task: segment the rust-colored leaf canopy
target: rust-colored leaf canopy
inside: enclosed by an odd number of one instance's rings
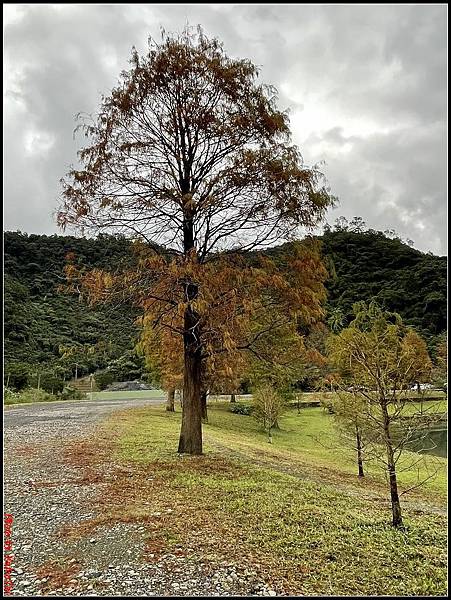
[[[316,241],[308,239],[293,244],[289,256],[279,265],[262,255],[249,264],[249,257],[226,254],[220,259],[203,264],[175,256],[169,261],[141,241],[133,244],[137,265],[116,273],[77,267],[74,263],[68,263],[65,268],[69,283],[84,291],[92,303],[110,302],[119,305],[131,302],[141,310],[142,317],[139,321],[142,349],[164,374],[167,381],[179,373],[182,363],[182,341],[185,333],[184,316],[189,305],[197,314],[197,324],[194,330],[195,338],[210,371],[216,373],[224,372],[230,380],[233,373],[241,370],[241,351],[247,350],[262,360],[272,363],[282,358],[284,351],[274,343],[274,337],[286,331],[285,338],[292,346],[298,322],[308,328],[324,316],[322,305],[325,300],[324,282],[327,276]],[[194,285],[199,290],[195,299],[187,298],[186,281]]]
[[[182,34],[172,36],[164,34],[161,42],[150,40],[147,56],[141,56],[133,49],[130,70],[122,73],[118,84],[108,97],[103,97],[99,112],[95,117],[78,117],[89,144],[79,152],[80,168],[71,170],[63,181],[63,193],[58,218],[59,225],[127,233],[137,238],[162,245],[177,254],[187,254],[187,248],[194,251],[199,263],[214,258],[220,250],[242,250],[266,246],[298,235],[300,227],[311,227],[318,223],[333,200],[319,171],[305,166],[297,147],[291,144],[287,112],[278,111],[276,89],[258,82],[258,70],[250,61],[229,58],[218,40],[207,38],[200,29],[196,32],[188,28]]]

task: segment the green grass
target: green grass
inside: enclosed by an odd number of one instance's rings
[[[420,402],[422,401],[413,401],[405,404],[402,413],[406,415],[423,412],[425,414],[442,413],[446,413],[448,408],[447,399],[429,399],[431,400]]]
[[[29,388],[21,391],[22,392],[14,392],[10,390],[5,391],[4,396],[4,405],[25,404],[33,403],[61,401],[62,399],[57,396],[38,389]]]
[[[227,405],[218,405],[215,410],[210,410],[209,423],[204,429],[206,436],[243,452],[257,456],[260,452],[273,455],[274,461],[282,461],[293,465],[303,471],[313,468],[332,471],[330,474],[333,479],[355,474],[357,470],[354,450],[344,447],[337,434],[332,416],[322,409],[314,407],[302,408],[298,414],[296,410],[291,410],[280,419],[280,429],[273,430],[273,445],[268,445],[266,436],[251,417],[228,413]],[[418,476],[423,480],[432,469],[438,469],[437,476],[425,483],[422,489],[424,493],[439,493],[443,498],[446,494],[446,459],[425,455],[421,463],[412,471],[403,471],[399,473],[400,486],[410,487],[417,482]],[[365,465],[366,472],[377,482],[384,483],[384,474],[378,465],[371,462]],[[406,452],[400,468],[404,468],[409,464],[418,460],[418,454]]]
[[[193,507],[207,511],[195,528],[195,539],[214,538],[216,531],[225,532],[218,551],[231,552],[233,559],[253,560],[262,565],[275,587],[282,582],[286,591],[293,594],[318,595],[446,595],[446,516],[416,510],[412,505],[404,508],[405,531],[394,530],[390,524],[390,512],[382,477],[374,474],[361,483],[356,476],[352,458],[346,452],[326,448],[326,439],[334,440],[333,418],[319,408],[305,408],[298,414],[293,410],[280,421],[281,429],[273,434],[274,443],[270,445],[251,417],[232,414],[225,403],[209,407],[209,424],[204,426],[205,454],[202,458],[178,457],[176,453],[181,413],[166,413],[163,408],[153,407],[130,411],[114,418],[110,425],[119,436],[118,458],[151,471],[164,490],[159,492],[168,506],[178,507],[168,524],[178,542],[189,535],[188,515]],[[425,499],[443,506],[445,480],[443,475],[416,497],[419,503]],[[352,493],[351,480],[357,493]],[[438,461],[444,468],[447,461]]]
[[[425,401],[439,399],[446,399],[447,395],[444,391],[438,390],[426,390],[419,393],[415,391],[410,390],[403,393],[408,400],[413,400],[417,399]],[[323,398],[329,398],[334,396],[336,394],[333,392],[300,392],[299,395],[300,400],[305,402],[312,401],[319,401]]]

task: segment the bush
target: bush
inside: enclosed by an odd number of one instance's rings
[[[85,394],[79,390],[70,386],[66,386],[63,390],[59,396],[60,399],[65,400],[80,400],[84,398]]]
[[[64,388],[64,380],[57,375],[53,372],[43,372],[40,378],[40,388],[49,393],[54,394],[62,392]],[[36,379],[36,377],[33,378]]]
[[[18,397],[19,397],[19,393],[7,387],[4,387],[4,404],[14,404],[19,402]]]
[[[230,412],[237,414],[246,415],[248,416],[252,413],[253,407],[247,404],[237,403],[232,403],[230,407]]]
[[[325,396],[320,396],[320,403],[323,409],[328,411],[329,414],[334,414],[335,412],[333,401],[331,398],[324,395]]]
[[[26,403],[43,402],[55,400],[57,399],[57,397],[44,391],[41,389],[27,388],[19,392],[12,392],[10,389],[5,395],[5,404]]]
[[[256,389],[253,395],[253,412],[252,416],[261,424],[268,435],[268,442],[272,444],[272,438],[271,431],[273,427],[278,427],[278,420],[286,408],[286,404],[281,394],[273,387],[269,384],[264,384]]]
[[[103,390],[107,388],[107,387],[115,381],[115,378],[113,374],[109,371],[101,371],[95,374],[95,381],[97,386],[99,390]]]

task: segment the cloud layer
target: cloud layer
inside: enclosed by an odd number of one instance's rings
[[[106,95],[116,83],[121,70],[127,68],[132,45],[144,52],[148,36],[159,37],[160,26],[169,31],[179,31],[187,24],[201,24],[208,35],[221,38],[229,55],[248,58],[261,67],[261,79],[279,88],[279,106],[290,109],[293,137],[308,164],[326,161],[323,170],[341,204],[328,214],[329,223],[339,215],[363,217],[369,227],[380,229],[394,228],[402,237],[413,239],[418,249],[446,254],[446,201],[447,5],[350,6],[262,5],[65,5],[4,5],[5,29],[5,108],[4,131],[5,159],[5,228],[37,233],[58,232],[52,215],[58,203],[59,181],[74,161],[83,139],[73,139],[74,115],[78,112],[96,112],[102,92]]]

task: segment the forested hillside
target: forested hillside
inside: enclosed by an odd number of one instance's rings
[[[397,239],[388,239],[383,232],[369,231],[358,233],[350,231],[327,231],[322,238],[324,255],[329,259],[332,273],[328,286],[330,307],[340,307],[346,317],[350,316],[352,305],[357,299],[368,300],[374,297],[380,305],[399,313],[407,324],[415,328],[427,339],[431,340],[446,329],[447,259],[418,251]]]
[[[343,318],[342,326],[347,325],[352,319],[352,305],[358,301],[375,299],[382,307],[400,314],[406,324],[416,329],[428,343],[430,350],[433,350],[439,336],[446,331],[447,281],[447,258],[423,253],[411,247],[398,238],[391,239],[378,230],[356,231],[345,229],[327,230],[319,239],[322,246],[323,259],[329,271],[327,311],[326,320],[335,311],[339,311]],[[290,253],[290,243],[265,252],[279,260],[284,260],[284,255]]]
[[[66,283],[63,270],[67,254],[74,252],[77,262],[88,267],[108,268],[130,261],[129,242],[123,238],[101,236],[96,240],[66,236],[29,235],[17,232],[5,232],[4,237],[5,256],[4,261],[5,379],[9,373],[12,377],[12,384],[20,384],[25,378],[30,365],[41,365],[39,370],[44,377],[41,383],[45,386],[45,378],[50,379],[48,387],[55,388],[56,380],[68,379],[77,372],[79,376],[105,367],[113,361],[118,361],[139,375],[141,368],[133,351],[136,338],[136,329],[134,325],[136,314],[131,307],[88,307],[82,297],[65,293],[60,288]]]
[[[113,363],[128,376],[139,375],[142,365],[133,351],[137,332],[133,322],[137,315],[131,307],[88,307],[82,298],[63,293],[58,289],[64,282],[63,266],[68,253],[74,253],[78,263],[87,267],[116,268],[131,260],[127,239],[103,235],[94,240],[67,236],[29,235],[17,232],[5,232],[4,237],[5,258],[4,263],[5,375],[10,374],[19,379],[24,371],[37,364],[68,379],[78,369],[79,375],[95,371]],[[380,232],[370,231],[329,230],[321,237],[324,259],[330,273],[327,285],[329,294],[327,309],[329,313],[339,308],[345,322],[350,319],[352,304],[357,301],[375,298],[386,308],[399,312],[407,324],[416,328],[427,340],[432,351],[439,335],[446,330],[446,284],[447,258],[422,253],[397,239],[390,239]],[[282,260],[291,247],[286,244],[266,252]]]

